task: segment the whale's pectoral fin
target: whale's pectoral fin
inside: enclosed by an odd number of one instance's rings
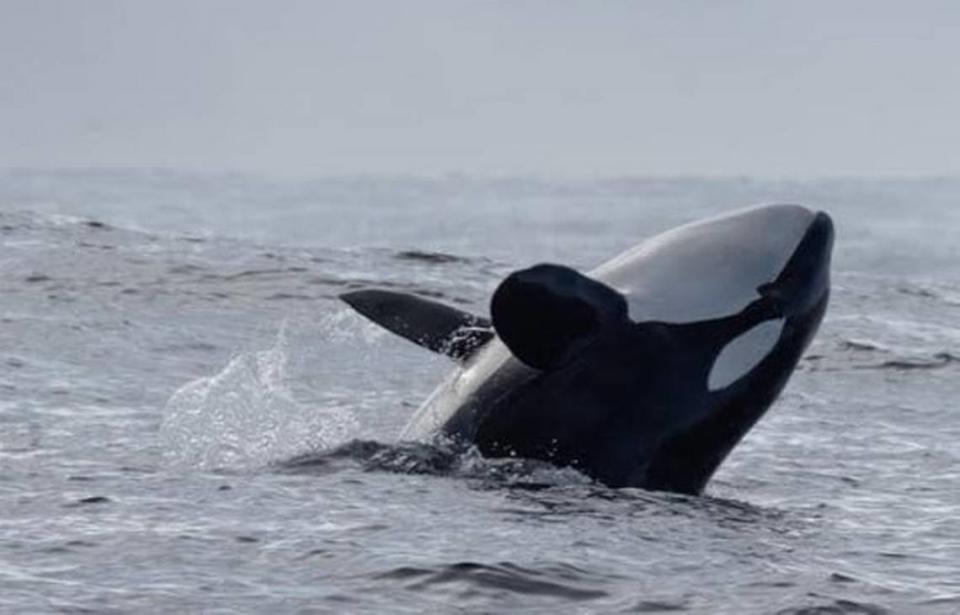
[[[626,299],[616,290],[567,267],[550,264],[543,264],[512,273],[501,283],[493,295],[491,306],[494,327],[498,335],[516,357],[529,366],[544,370],[556,368],[567,363],[611,326],[628,322],[628,309]]]
[[[363,290],[343,294],[339,297],[364,316],[390,331],[419,345],[463,362],[494,336],[488,320],[415,295],[379,290]]]

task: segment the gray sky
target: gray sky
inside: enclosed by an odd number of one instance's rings
[[[764,1],[676,0],[656,2],[547,1],[483,2],[384,0],[376,2],[209,0],[0,0],[0,167],[158,166],[211,171],[241,170],[269,174],[413,173],[526,174],[578,177],[613,175],[749,175],[773,177],[960,174],[960,1]]]

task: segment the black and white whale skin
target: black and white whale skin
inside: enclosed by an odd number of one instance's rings
[[[682,226],[655,236],[584,275],[561,265],[543,264],[510,274],[493,293],[490,320],[416,297],[382,290],[362,290],[341,296],[355,309],[393,332],[463,363],[423,404],[401,434],[401,439],[423,439],[442,435],[475,447],[485,456],[530,458],[572,467],[609,486],[699,494],[727,455],[777,398],[817,330],[828,304],[830,262],[834,233],[829,215],[794,205],[768,205],[741,210]]]

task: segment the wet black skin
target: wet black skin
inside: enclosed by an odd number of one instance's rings
[[[711,392],[705,388],[709,371],[727,336],[715,334],[719,328],[749,329],[741,323],[713,321],[683,326],[655,323],[625,325],[594,343],[579,359],[559,369],[534,376],[473,416],[470,434],[453,418],[445,430],[449,435],[470,440],[484,455],[493,457],[512,456],[545,460],[560,466],[571,466],[612,487],[631,487],[699,494],[726,456],[760,418],[783,389],[823,315],[828,300],[826,295],[807,313],[787,319],[780,339],[772,352],[746,376],[721,391]]]
[[[734,316],[685,324],[637,323],[604,314],[580,316],[599,323],[600,330],[589,330],[574,356],[541,372],[511,360],[454,413],[442,430],[447,436],[475,445],[486,457],[514,456],[544,460],[560,466],[571,466],[612,487],[636,487],[693,494],[700,493],[723,460],[777,398],[817,330],[829,299],[829,264],[833,238],[833,226],[826,214],[818,214],[779,277],[758,289],[758,299]],[[784,328],[773,350],[745,376],[718,391],[707,390],[708,375],[718,353],[730,341],[757,324],[773,318],[785,318]],[[543,301],[531,302],[531,311]]]
[[[435,433],[480,450],[485,456],[533,458],[575,468],[610,487],[632,487],[699,494],[722,462],[779,395],[818,328],[828,305],[833,226],[826,213],[813,214],[803,236],[776,278],[755,288],[755,299],[735,315],[681,324],[655,321],[633,322],[625,296],[606,284],[559,265],[539,265],[511,274],[498,287],[491,300],[492,331],[487,320],[413,296],[382,290],[354,291],[342,298],[367,317],[415,343],[465,363],[469,378],[440,390],[439,415],[429,403],[411,423],[423,434]],[[710,391],[710,373],[725,346],[763,322],[783,319],[783,326],[771,350],[735,381]],[[675,283],[684,284],[681,271]]]

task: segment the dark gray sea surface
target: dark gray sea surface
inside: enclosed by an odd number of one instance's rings
[[[747,180],[629,179],[582,182],[518,179],[360,177],[304,181],[146,171],[19,171],[0,174],[0,612],[202,612],[213,613],[436,612],[959,613],[960,602],[960,180],[768,182]],[[760,202],[797,202],[831,212],[837,225],[833,299],[820,333],[779,401],[737,448],[701,498],[605,488],[572,471],[521,460],[490,461],[443,446],[397,442],[398,430],[453,364],[368,324],[335,298],[342,291],[374,285],[416,293],[485,314],[488,295],[507,271],[546,260],[587,269],[655,232],[704,216]]]

